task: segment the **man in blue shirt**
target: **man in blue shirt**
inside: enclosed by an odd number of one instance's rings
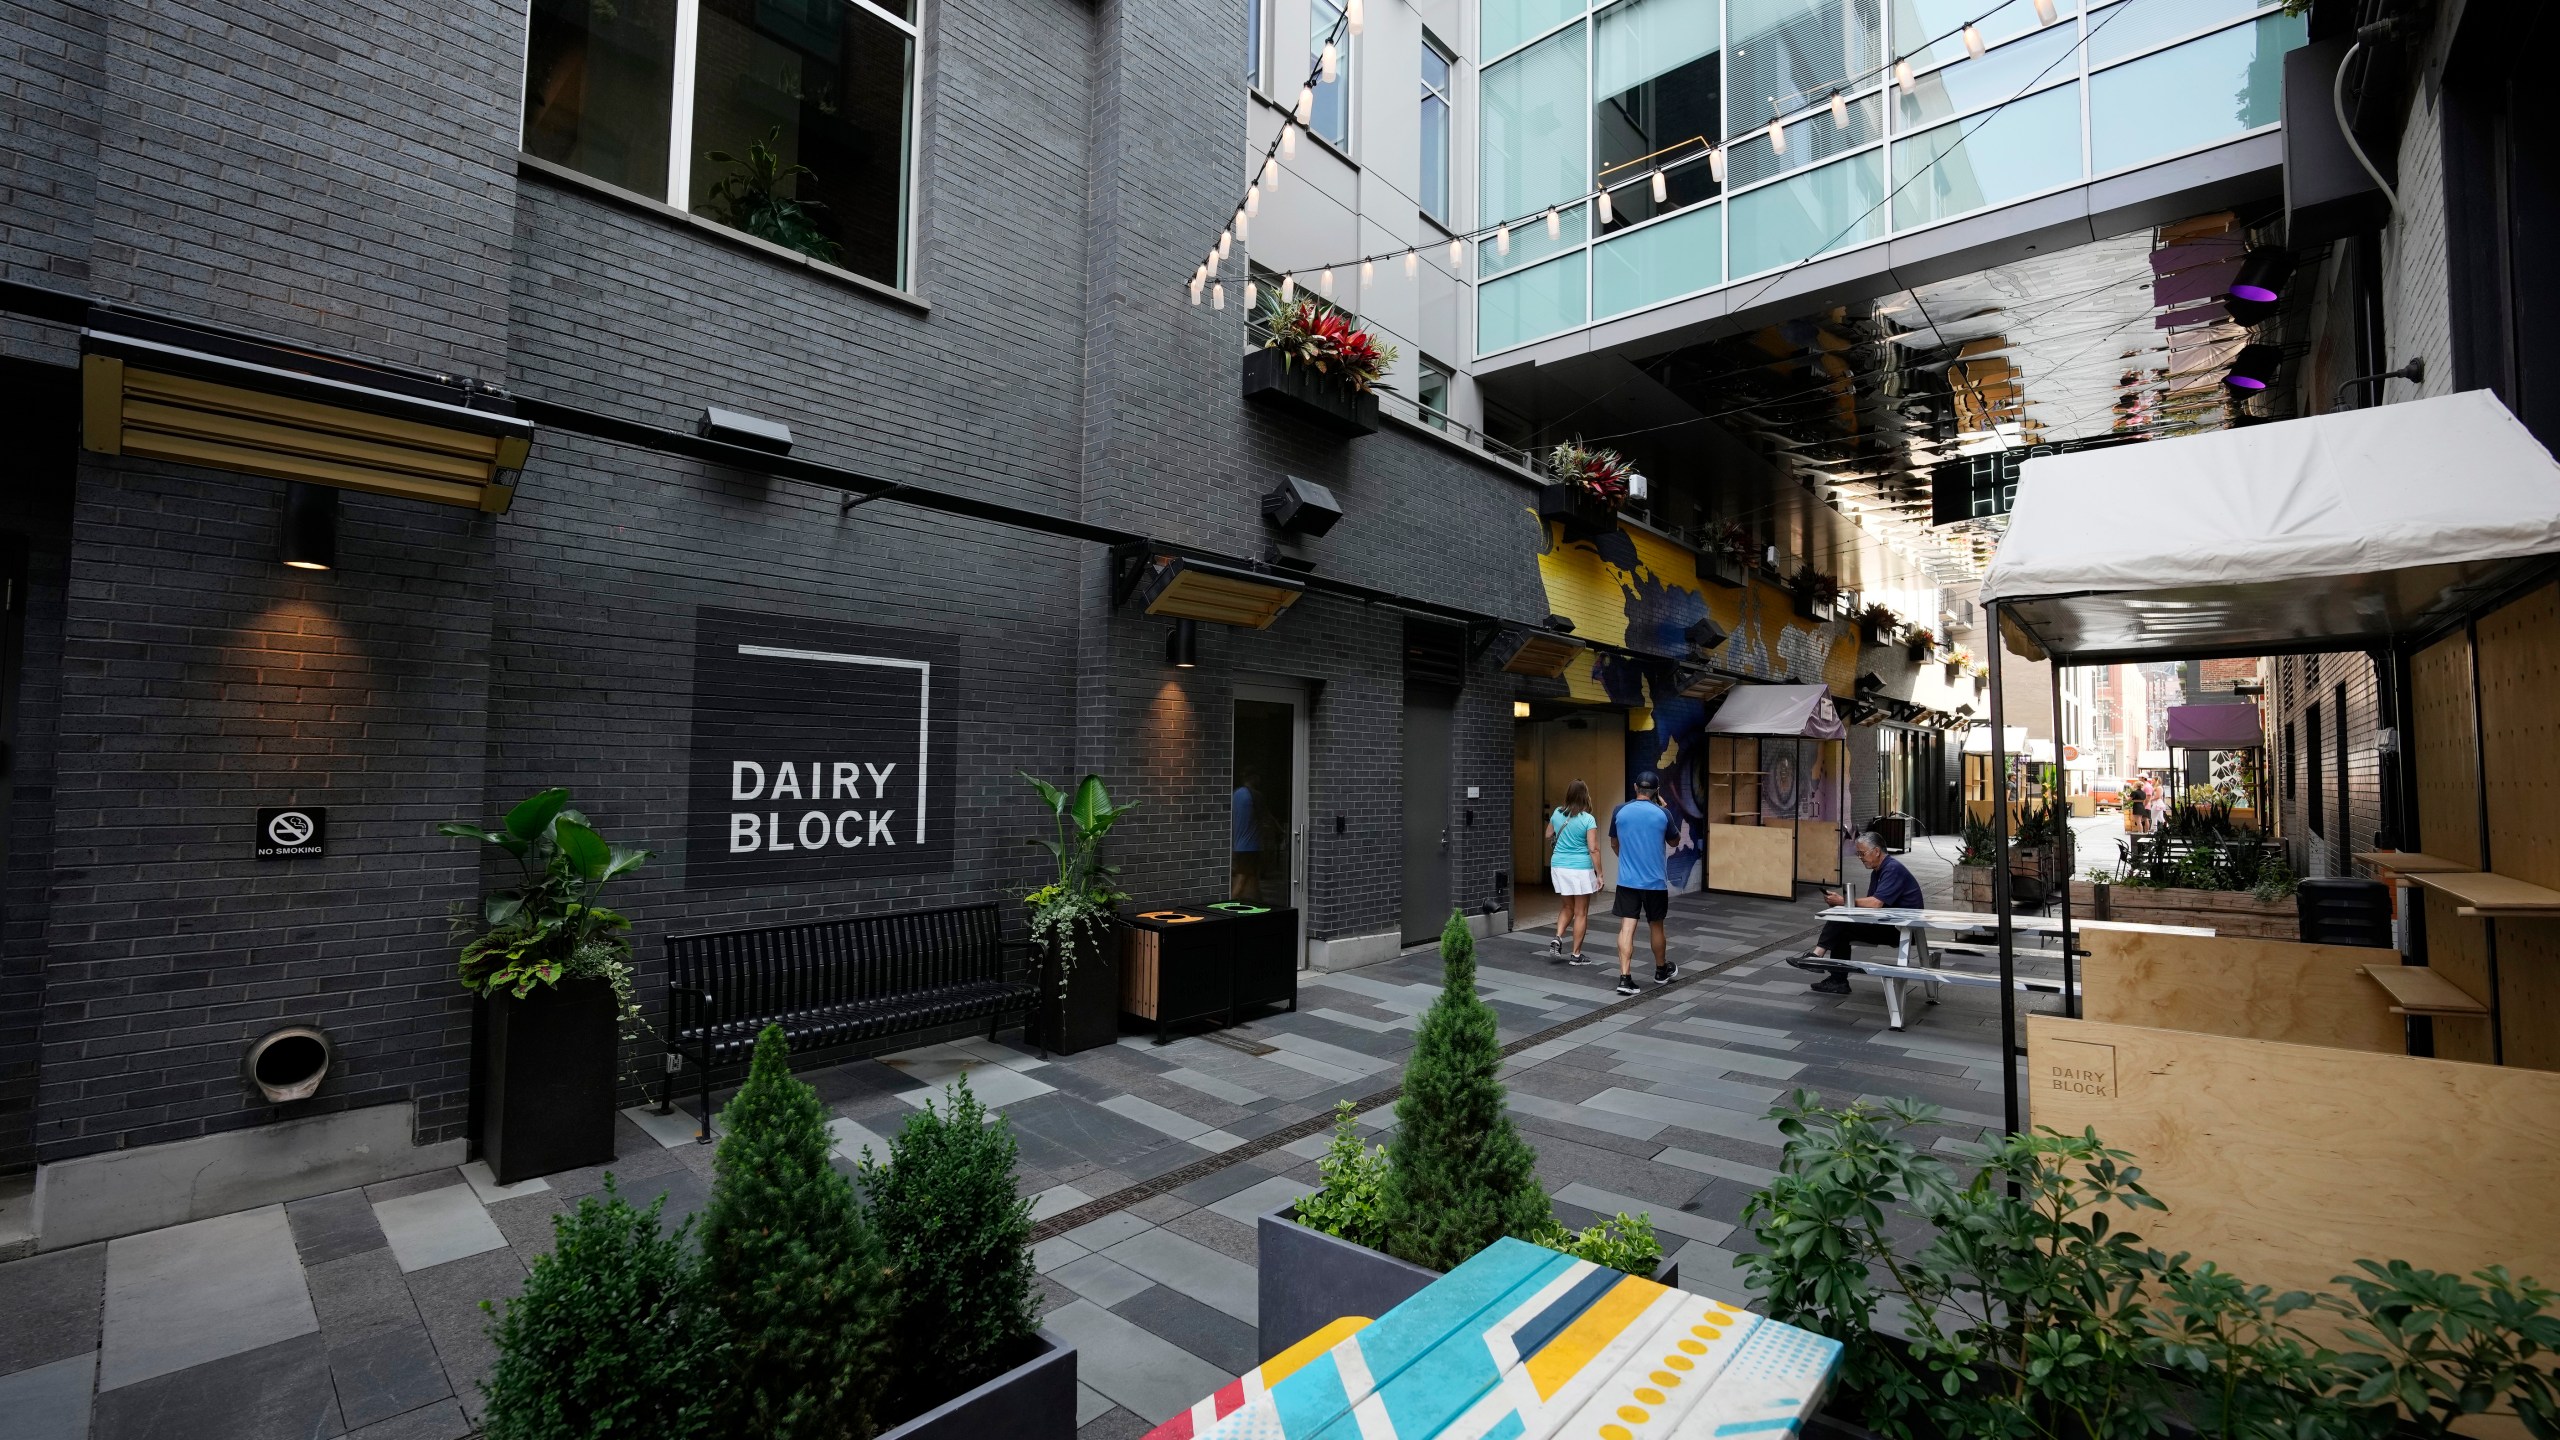
[[[1616,990],[1619,995],[1635,995],[1641,989],[1631,974],[1636,919],[1649,922],[1657,986],[1669,983],[1679,968],[1668,961],[1665,923],[1669,896],[1664,868],[1670,824],[1669,813],[1658,800],[1659,778],[1650,768],[1639,773],[1634,784],[1635,797],[1618,807],[1609,824],[1611,851],[1617,859],[1617,889],[1612,912],[1621,919],[1618,949],[1620,976]]]
[[[1849,969],[1833,962],[1849,960],[1855,942],[1898,946],[1900,934],[1890,926],[1834,921],[1826,923],[1810,956],[1789,961],[1798,968],[1822,973],[1826,976],[1809,987],[1817,993],[1844,995],[1850,993]],[[1857,857],[1872,871],[1868,895],[1855,902],[1856,907],[1874,909],[1925,909],[1924,891],[1905,866],[1886,851],[1879,836],[1872,832],[1861,833],[1856,842]],[[1837,907],[1846,902],[1841,891],[1825,891],[1826,904]]]

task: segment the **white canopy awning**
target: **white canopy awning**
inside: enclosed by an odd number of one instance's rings
[[[2384,637],[2423,632],[2516,579],[2538,559],[2560,555],[2560,465],[2487,390],[2164,440],[2034,458],[2025,462],[2010,523],[1980,593],[2006,608],[2012,647],[2089,664],[2167,653],[2196,658],[2365,648]]]
[[[2003,729],[2003,752],[2013,758],[2024,758],[2029,742],[2025,726],[2008,726]],[[1964,753],[1989,755],[1992,748],[1989,726],[1977,726],[1968,732],[1964,745]],[[2049,748],[2045,758],[2050,759]]]
[[[1788,736],[1827,739],[1845,739],[1846,729],[1824,685],[1751,684],[1734,687],[1705,726],[1707,733],[1760,736]]]

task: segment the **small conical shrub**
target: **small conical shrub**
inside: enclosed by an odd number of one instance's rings
[[[880,1383],[878,1325],[884,1302],[880,1250],[848,1180],[829,1165],[825,1113],[816,1092],[789,1074],[788,1045],[778,1025],[760,1034],[748,1080],[720,1115],[724,1132],[715,1160],[715,1183],[702,1230],[704,1294],[723,1319],[726,1363],[718,1370],[714,1434],[774,1440],[857,1440],[872,1433]]]
[[[608,1173],[603,1196],[585,1196],[575,1211],[554,1217],[555,1248],[534,1261],[524,1287],[490,1331],[499,1358],[482,1387],[489,1403],[483,1421],[490,1440],[594,1440],[600,1436],[633,1440],[688,1440],[705,1434],[708,1403],[702,1368],[715,1362],[718,1327],[696,1294],[696,1261],[684,1226],[667,1236],[657,1226],[663,1197],[641,1212],[620,1198]]]
[[[1449,1270],[1501,1237],[1540,1235],[1552,1219],[1552,1207],[1535,1173],[1535,1152],[1519,1137],[1506,1112],[1496,1014],[1475,994],[1475,951],[1463,917],[1454,911],[1441,938],[1444,992],[1423,1017],[1405,1075],[1382,1210],[1389,1254],[1439,1271]]]
[[[893,1282],[886,1332],[888,1383],[885,1416],[899,1420],[920,1413],[1019,1364],[1036,1326],[1029,1200],[1018,1193],[1015,1169],[1019,1146],[1001,1115],[990,1119],[963,1076],[940,1111],[930,1102],[890,1140],[887,1163],[866,1156],[859,1175]]]

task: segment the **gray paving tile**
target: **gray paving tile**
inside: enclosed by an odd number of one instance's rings
[[[270,1206],[109,1241],[107,1248],[99,1385],[104,1392],[315,1332],[319,1327],[282,1206]]]
[[[1084,1426],[1115,1408],[1110,1400],[1079,1380],[1077,1384],[1075,1423],[1078,1427]]]
[[[441,1188],[408,1194],[374,1202],[373,1211],[403,1272],[417,1271],[506,1246],[508,1242],[468,1184],[458,1183]]]
[[[1207,1206],[1210,1211],[1238,1224],[1251,1227],[1260,1214],[1293,1202],[1314,1191],[1314,1187],[1286,1176],[1270,1176]]]
[[[101,1315],[107,1262],[107,1245],[98,1243],[40,1255],[0,1265],[0,1376],[94,1352],[99,1348]]]
[[[490,1218],[508,1242],[528,1264],[535,1256],[550,1253],[555,1243],[555,1220],[561,1214],[575,1208],[577,1201],[551,1190],[500,1202],[488,1208]]]
[[[1078,1378],[1141,1423],[1133,1436],[1181,1411],[1225,1384],[1233,1375],[1135,1323],[1085,1300],[1052,1311],[1044,1322],[1047,1328],[1078,1348]],[[1090,1423],[1080,1435],[1107,1421],[1108,1417]]]
[[[1556,1189],[1554,1199],[1606,1216],[1622,1213],[1649,1215],[1658,1233],[1714,1244],[1723,1242],[1736,1228],[1730,1223],[1701,1216],[1577,1182]]]
[[[510,1249],[503,1248],[408,1274],[405,1279],[457,1399],[475,1424],[484,1405],[477,1385],[495,1362],[495,1349],[484,1333],[491,1317],[480,1308],[483,1301],[496,1301],[499,1309],[521,1291],[525,1267]]]
[[[92,1350],[0,1376],[0,1429],[14,1440],[87,1440],[91,1427],[96,1355]]]
[[[375,1329],[355,1339],[328,1344],[328,1363],[345,1425],[359,1427],[406,1414],[453,1395],[432,1340],[421,1323]]]
[[[1164,1285],[1151,1285],[1137,1295],[1113,1307],[1115,1312],[1234,1376],[1259,1364],[1257,1326],[1234,1318]]]
[[[1163,1079],[1240,1107],[1248,1107],[1271,1098],[1246,1086],[1188,1066],[1179,1066],[1163,1073]]]
[[[365,1186],[361,1193],[368,1202],[376,1203],[465,1183],[458,1168],[447,1168]]]
[[[1712,1076],[1729,1071],[1784,1080],[1795,1076],[1805,1067],[1799,1062],[1741,1050],[1665,1039],[1626,1031],[1599,1043],[1602,1047],[1656,1062],[1655,1074],[1683,1072]]]
[[[1122,1211],[1111,1214],[1068,1231],[1058,1237],[1086,1250],[1095,1251],[1106,1249],[1149,1228],[1146,1221]]]
[[[1635,1090],[1613,1089],[1591,1098],[1586,1108],[1682,1126],[1689,1129],[1759,1141],[1774,1146],[1782,1140],[1774,1123],[1757,1114]]]
[[[1055,1093],[1017,1103],[1005,1113],[1020,1146],[1022,1163],[1032,1168],[1069,1174],[1075,1166],[1102,1166],[1126,1173],[1126,1166],[1166,1143],[1162,1133],[1068,1095]]]
[[[1589,1102],[1575,1104],[1511,1090],[1507,1096],[1506,1107],[1521,1114],[1535,1116],[1564,1124],[1640,1140],[1653,1138],[1667,1121],[1662,1117],[1645,1115]]]
[[[322,1331],[333,1340],[344,1340],[373,1329],[416,1323],[418,1310],[396,1261],[385,1247],[308,1268],[303,1275]]]
[[[1173,1288],[1248,1324],[1258,1321],[1258,1281],[1254,1267],[1165,1229],[1148,1229],[1101,1252],[1110,1259],[1154,1281]]]
[[[1697,1173],[1722,1177],[1756,1187],[1765,1187],[1776,1179],[1777,1172],[1767,1168],[1675,1146],[1667,1146],[1652,1158],[1654,1163],[1672,1166]]]
[[[1081,1424],[1077,1432],[1077,1440],[1139,1440],[1154,1427],[1143,1418],[1123,1408],[1114,1406],[1090,1422]]]
[[[1030,1196],[1033,1203],[1028,1217],[1035,1223],[1089,1202],[1096,1197],[1072,1185],[1060,1184],[1042,1189]]]
[[[305,1266],[321,1264],[387,1244],[370,1203],[359,1188],[288,1203],[285,1208],[299,1257]]]
[[[472,1434],[472,1425],[458,1401],[448,1399],[350,1433],[345,1440],[464,1440]]]
[[[1204,1210],[1190,1213],[1167,1223],[1164,1228],[1249,1265],[1258,1265],[1258,1244],[1255,1229]]]
[[[634,1181],[621,1188],[622,1197],[635,1208],[643,1209],[663,1197],[664,1203],[659,1213],[661,1230],[671,1233],[682,1221],[699,1215],[708,1205],[712,1187],[710,1178],[688,1167]]]
[[[1154,1282],[1103,1255],[1087,1254],[1058,1267],[1048,1275],[1080,1297],[1110,1309],[1149,1288]]]
[[[340,1435],[343,1430],[321,1338],[310,1333],[100,1392],[94,1403],[92,1440],[296,1440]]]
[[[1175,1139],[1187,1139],[1213,1128],[1208,1122],[1197,1120],[1180,1112],[1133,1095],[1123,1094],[1101,1102],[1102,1108]]]

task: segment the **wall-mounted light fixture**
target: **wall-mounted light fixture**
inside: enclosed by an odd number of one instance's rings
[[[792,432],[785,423],[747,413],[715,406],[705,407],[696,424],[697,433],[704,438],[775,454],[789,454],[793,444]]]
[[[2278,346],[2253,342],[2242,348],[2225,377],[2227,386],[2249,392],[2264,391],[2272,381],[2281,362],[2282,352]]]
[[[279,558],[288,568],[321,571],[334,569],[338,511],[338,490],[330,486],[299,482],[287,483],[280,529]]]
[[[1168,636],[1165,651],[1166,661],[1175,668],[1187,669],[1195,668],[1198,662],[1197,622],[1189,619],[1178,619]]]
[[[1512,715],[1515,720],[1525,720],[1531,718],[1532,710],[1531,702],[1525,699],[1513,700],[1512,707]]]

